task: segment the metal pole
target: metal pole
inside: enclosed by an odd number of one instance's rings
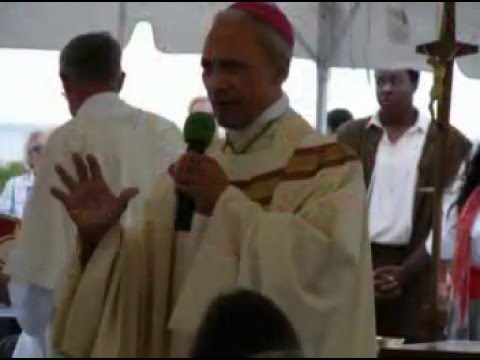
[[[327,133],[326,113],[328,90],[328,86],[329,80],[330,70],[327,66],[326,68],[324,63],[316,62],[317,82],[317,86],[316,109],[316,127],[318,132]]]
[[[117,31],[117,38],[123,48],[126,44],[126,38],[125,40],[126,33],[127,11],[127,2],[119,2],[118,22]]]

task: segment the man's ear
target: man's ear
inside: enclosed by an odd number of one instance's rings
[[[289,69],[284,67],[285,66],[276,66],[275,71],[273,75],[274,79],[274,84],[281,87],[284,84],[288,77],[289,73]]]
[[[70,81],[65,77],[61,75],[61,79],[65,95],[66,94],[70,94],[72,91],[73,86],[72,85]]]
[[[118,87],[118,91],[120,92],[122,90],[124,83],[126,75],[125,72],[122,71],[120,77]]]
[[[122,71],[118,76],[110,81],[109,86],[111,87],[112,91],[114,91],[118,93],[122,90],[126,76],[124,72]]]

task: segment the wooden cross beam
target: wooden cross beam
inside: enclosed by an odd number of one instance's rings
[[[468,55],[474,54],[478,52],[478,46],[456,41],[456,19],[455,2],[445,2],[443,13],[442,26],[439,40],[433,42],[417,46],[417,53],[423,54],[428,56],[430,60],[429,62],[434,68],[435,81],[434,85],[439,91],[432,96],[438,95],[436,99],[431,99],[438,101],[438,116],[437,120],[442,124],[447,124],[449,120],[451,97],[453,74],[454,64],[455,58]]]
[[[434,67],[434,83],[431,94],[430,112],[432,116],[432,120],[436,120],[439,131],[438,143],[436,147],[436,161],[434,183],[435,188],[433,206],[433,247],[432,251],[433,263],[430,298],[429,320],[430,328],[430,337],[432,341],[439,340],[440,332],[439,314],[441,314],[438,302],[438,283],[440,264],[440,248],[442,228],[442,197],[443,193],[442,182],[442,159],[446,158],[447,131],[449,123],[454,62],[457,57],[469,55],[478,52],[478,46],[457,42],[456,37],[456,19],[455,2],[444,2],[442,25],[439,41],[421,45],[417,47],[417,52],[428,56],[428,63]],[[437,106],[435,115],[434,106],[435,102]]]

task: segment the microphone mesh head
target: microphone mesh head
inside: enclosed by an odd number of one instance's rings
[[[195,112],[188,116],[185,123],[184,128],[184,138],[185,142],[189,145],[193,145],[196,147],[201,146],[199,147],[207,148],[211,142],[214,136],[216,127],[215,122],[213,116],[207,113],[201,112]]]

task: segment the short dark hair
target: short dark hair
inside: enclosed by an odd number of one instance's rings
[[[71,40],[63,49],[60,56],[60,74],[62,78],[75,82],[108,81],[115,79],[121,72],[121,63],[122,51],[119,42],[108,33],[104,32],[97,32],[80,35]]]
[[[339,127],[351,120],[353,120],[353,116],[349,110],[345,109],[334,109],[327,114],[327,122],[330,132],[335,133]]]
[[[246,290],[240,290],[230,294],[220,296],[214,300],[207,310],[206,314],[198,330],[190,357],[251,357],[269,352],[300,351],[300,344],[292,325],[284,314],[273,301],[259,294]]]
[[[420,71],[412,69],[407,69],[407,72],[409,76],[410,80],[415,86],[416,87],[418,87],[420,76]]]
[[[386,69],[384,70],[399,71],[405,71],[407,74],[411,83],[417,88],[419,84],[420,78],[420,71],[410,68],[394,68],[390,69]],[[382,71],[382,69],[377,69],[376,71],[376,75],[378,71]]]

